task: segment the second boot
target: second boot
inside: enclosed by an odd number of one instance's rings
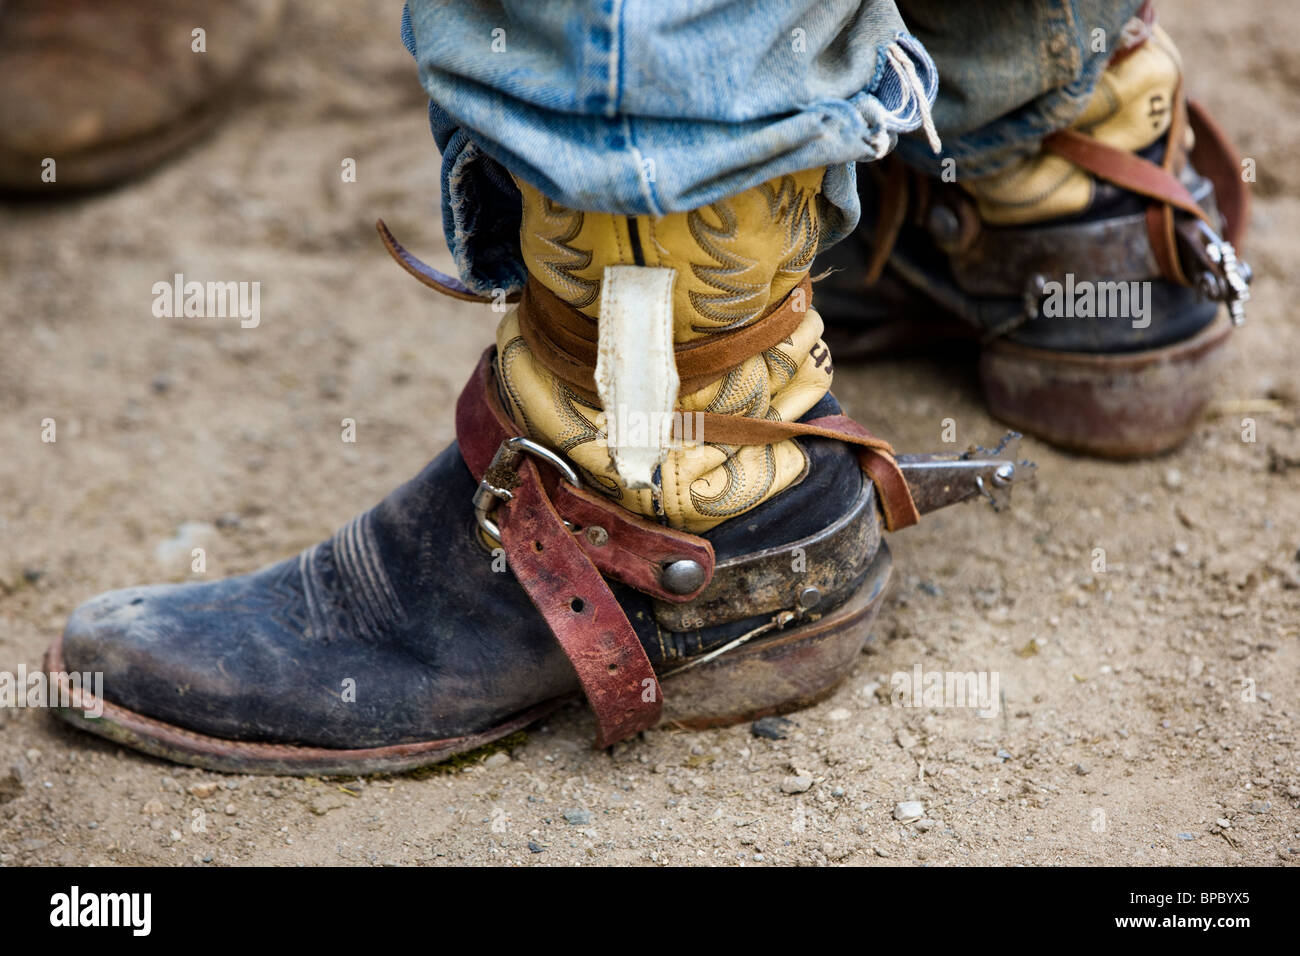
[[[1242,322],[1252,273],[1238,255],[1248,219],[1248,195],[1235,149],[1202,106],[1184,96],[1180,55],[1167,35],[1151,22],[1149,16],[1131,23],[1130,41],[1113,56],[1083,114],[1072,127],[1047,137],[1038,152],[995,175],[975,179],[926,176],[893,157],[859,173],[864,218],[857,234],[819,258],[815,271],[832,273],[817,287],[829,339],[841,361],[958,340],[979,348],[980,381],[991,412],[1012,426],[1073,450],[1117,459],[1154,454],[1176,447],[1195,428],[1210,398],[1233,326]]]

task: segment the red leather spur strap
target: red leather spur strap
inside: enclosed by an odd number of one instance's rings
[[[497,508],[497,520],[510,568],[546,622],[572,664],[598,722],[597,747],[606,747],[659,723],[663,696],[657,678],[640,640],[599,571],[581,549],[543,489],[535,463],[525,459],[519,470],[520,483],[513,489],[514,498]]]
[[[573,535],[576,543],[602,573],[661,600],[683,604],[697,597],[711,580],[716,560],[710,541],[695,535],[659,525],[621,508],[597,494],[561,481],[553,468],[542,468],[542,485],[556,510],[583,533]],[[481,480],[502,442],[521,434],[498,400],[493,363],[493,349],[488,349],[459,398],[456,411],[456,428],[461,454],[476,480]],[[670,593],[661,584],[661,572],[665,564],[684,559],[694,561],[704,570],[703,582],[696,590],[683,594]]]
[[[640,641],[601,572],[667,600],[678,601],[693,599],[712,577],[714,557],[710,543],[696,536],[654,525],[557,478],[552,467],[523,457],[511,478],[511,500],[500,502],[494,515],[510,568],[570,660],[598,722],[597,746],[607,746],[658,723],[663,699],[657,677]],[[503,441],[519,434],[497,399],[490,348],[457,401],[456,426],[462,457],[475,478],[482,481]],[[661,564],[684,557],[697,562],[705,569],[704,584],[688,595],[671,595],[658,583]],[[595,526],[602,530],[595,544],[585,532]],[[569,530],[566,518],[581,530]]]
[[[832,436],[853,446],[862,469],[875,485],[887,531],[893,532],[918,523],[921,518],[905,478],[890,447],[881,448],[874,443],[879,442],[864,426],[848,416],[838,415],[811,420],[805,424],[834,431]]]

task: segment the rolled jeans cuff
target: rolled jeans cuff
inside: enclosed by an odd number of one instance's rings
[[[892,3],[874,4],[877,16],[852,21],[864,42],[870,42],[869,75],[862,69],[863,49],[855,48],[850,58],[868,82],[844,95],[831,95],[825,77],[773,75],[764,80],[765,88],[748,99],[753,116],[737,116],[735,102],[692,101],[688,92],[675,99],[671,86],[643,82],[616,104],[637,109],[608,109],[609,103],[588,103],[584,112],[564,111],[563,75],[533,77],[525,88],[512,72],[491,75],[494,85],[465,78],[466,63],[456,62],[442,40],[424,42],[435,25],[445,26],[457,7],[441,8],[435,24],[414,0],[403,17],[403,38],[421,66],[421,79],[430,95],[430,123],[442,157],[442,212],[445,236],[464,283],[483,296],[519,290],[526,277],[519,248],[520,200],[512,175],[531,184],[552,200],[571,208],[631,215],[659,215],[699,208],[788,173],[824,167],[821,247],[829,246],[854,229],[860,213],[853,163],[880,158],[896,146],[900,134],[919,127],[938,91],[938,75],[922,45],[903,29]],[[911,83],[887,55],[891,46],[911,60],[916,78]],[[651,56],[648,64],[624,63],[620,70],[641,76],[656,63]],[[818,58],[808,57],[806,69],[828,71]],[[713,37],[703,32],[692,40],[707,49]],[[812,35],[825,38],[828,30],[807,21]],[[823,93],[810,101],[798,101],[807,89]],[[759,48],[777,47],[768,36]]]

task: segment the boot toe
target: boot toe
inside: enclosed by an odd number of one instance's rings
[[[268,662],[255,649],[247,617],[238,601],[223,592],[237,589],[237,580],[228,582],[135,587],[104,593],[80,605],[72,614],[63,632],[62,661],[66,671],[102,675],[103,696],[109,704],[198,732],[243,739],[280,737],[273,722],[250,721],[247,715],[272,712],[256,703],[263,681],[250,680],[251,674],[269,672]]]
[[[63,636],[63,662],[65,670],[101,675],[105,702],[189,731],[225,739],[345,747],[390,743],[389,734],[415,733],[412,727],[375,718],[376,694],[358,704],[348,698],[348,679],[355,683],[378,666],[393,671],[392,652],[379,648],[362,649],[343,641],[316,640],[305,622],[302,593],[296,587],[297,559],[240,577],[217,582],[128,588],[103,594],[81,605],[72,614]],[[407,687],[398,696],[404,700],[418,699],[418,689]]]

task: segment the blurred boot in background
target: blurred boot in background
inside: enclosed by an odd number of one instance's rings
[[[0,0],[0,189],[25,193],[60,193],[112,185],[149,170],[208,131],[234,101],[234,93],[246,79],[255,56],[270,37],[284,7],[281,0]]]
[[[1243,319],[1251,271],[1237,258],[1248,217],[1248,198],[1235,150],[1205,110],[1186,96],[1182,60],[1170,37],[1158,27],[1150,0],[1092,0],[1086,3],[979,0],[958,6],[931,0],[906,0],[899,7],[935,60],[942,79],[933,117],[945,149],[937,157],[920,138],[905,138],[889,161],[858,168],[863,220],[855,235],[819,258],[813,275],[832,272],[817,288],[829,343],[839,359],[894,354],[902,347],[961,340],[979,345],[981,385],[992,413],[1012,426],[1073,450],[1119,459],[1161,453],[1181,443],[1202,419],[1234,325]]]

